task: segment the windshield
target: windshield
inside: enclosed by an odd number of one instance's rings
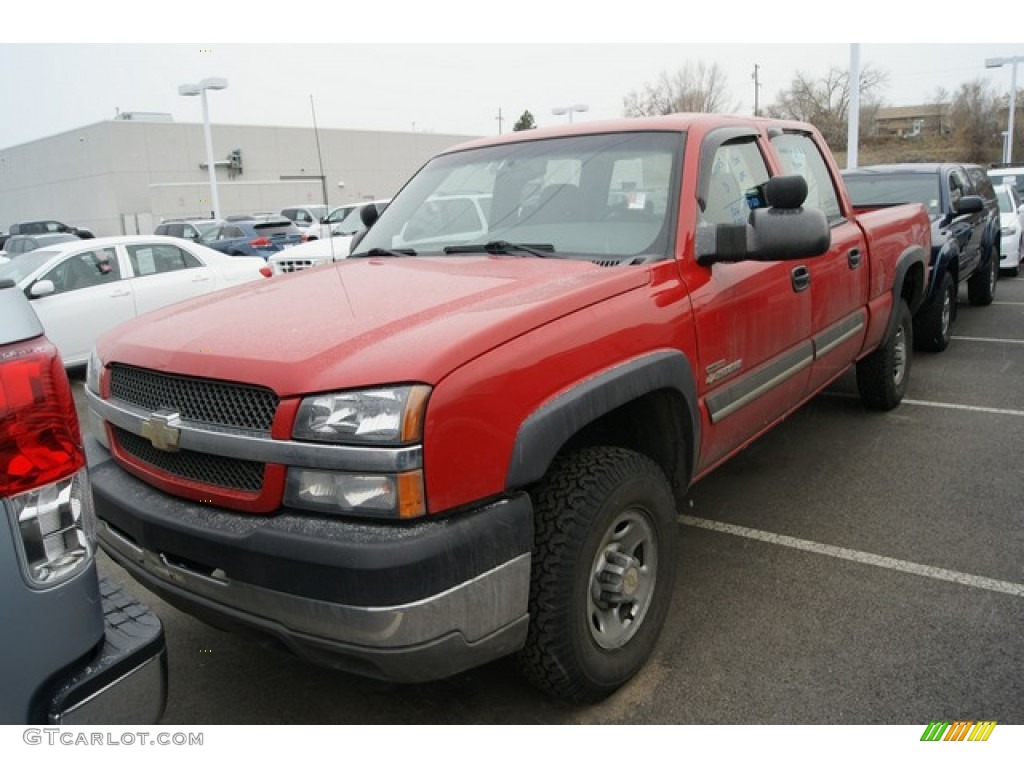
[[[37,249],[12,257],[9,262],[0,265],[0,280],[9,279],[17,283],[32,273],[55,255],[58,252],[42,249]]]
[[[939,175],[927,174],[906,174],[879,176],[864,174],[843,177],[850,197],[855,206],[866,207],[912,203],[922,203],[932,217],[941,214],[939,182]]]
[[[359,206],[354,205],[335,208],[331,211],[326,218],[323,219],[323,223],[334,224],[341,222],[354,210]]]
[[[1011,198],[1011,194],[1007,188],[999,184],[995,189],[999,205],[999,209],[1001,213],[1012,213],[1016,212],[1016,209]]]
[[[549,253],[602,259],[624,259],[637,256],[667,257],[675,221],[672,190],[677,187],[683,136],[677,132],[635,132],[565,137],[506,144],[443,155],[429,162],[396,197],[358,246],[357,255],[379,250],[438,254],[454,247],[497,243],[523,245]],[[459,247],[456,252],[477,252]]]

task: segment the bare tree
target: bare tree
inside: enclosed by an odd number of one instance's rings
[[[1001,154],[1002,141],[1001,114],[1001,102],[987,81],[983,79],[977,79],[961,85],[954,96],[950,110],[950,118],[953,128],[953,134],[960,154],[959,159],[965,162],[985,163],[995,161]]]
[[[849,116],[850,92],[849,71],[833,66],[824,77],[814,78],[798,71],[788,90],[780,91],[775,102],[767,107],[765,111],[768,116],[805,121],[817,126],[831,146],[842,146],[845,141]],[[867,65],[860,72],[860,92],[861,132],[865,134],[881,104],[880,95],[886,85],[888,77],[886,73]]]
[[[940,86],[935,89],[927,99],[926,104],[934,108],[937,121],[937,128],[940,135],[945,135],[951,132],[949,116],[951,98],[949,93],[945,88]]]
[[[727,76],[717,62],[708,66],[702,60],[695,63],[687,62],[672,75],[663,70],[655,83],[646,83],[641,91],[631,91],[623,100],[625,116],[631,117],[670,114],[678,112],[711,112],[736,111],[738,106],[728,107]]]

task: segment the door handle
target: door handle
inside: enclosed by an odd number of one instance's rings
[[[862,254],[859,248],[852,248],[848,253],[848,263],[851,270],[857,269],[860,265],[862,261]]]
[[[791,279],[794,292],[801,292],[805,290],[810,286],[811,276],[809,269],[806,266],[803,265],[792,268],[791,272]]]
[[[130,294],[130,291],[122,289],[112,292],[110,295],[111,298],[117,298],[131,295]]]

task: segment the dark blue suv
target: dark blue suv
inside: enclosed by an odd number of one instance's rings
[[[268,217],[264,218],[230,219],[204,233],[201,238],[201,244],[231,256],[259,256],[265,259],[270,255],[288,247],[305,241],[305,236],[302,230],[286,217]]]
[[[854,207],[881,207],[906,203],[922,203],[931,219],[932,250],[927,298],[914,317],[914,343],[916,348],[937,353],[949,345],[960,285],[966,282],[968,302],[977,307],[992,304],[999,272],[1000,250],[1000,218],[998,201],[985,169],[978,165],[950,163],[908,163],[859,167],[841,172]]]

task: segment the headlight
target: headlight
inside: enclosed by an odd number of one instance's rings
[[[87,366],[86,381],[86,388],[98,396],[101,394],[101,382],[104,365],[95,347],[91,351]],[[93,437],[109,451],[110,447],[107,437],[107,431],[105,421],[91,408],[87,409],[87,423],[85,427]]]
[[[101,393],[100,388],[100,384],[103,368],[103,363],[99,356],[95,347],[93,347],[87,364],[86,385],[88,389],[98,395]]]
[[[354,444],[406,444],[421,440],[426,403],[431,389],[424,385],[403,386],[346,392],[339,392],[309,397],[303,400],[298,410],[292,435],[295,439]]]
[[[341,514],[396,519],[408,519],[424,515],[426,511],[422,470],[392,474],[367,474],[308,469],[292,467],[288,472],[284,502],[287,506],[330,514]]]

